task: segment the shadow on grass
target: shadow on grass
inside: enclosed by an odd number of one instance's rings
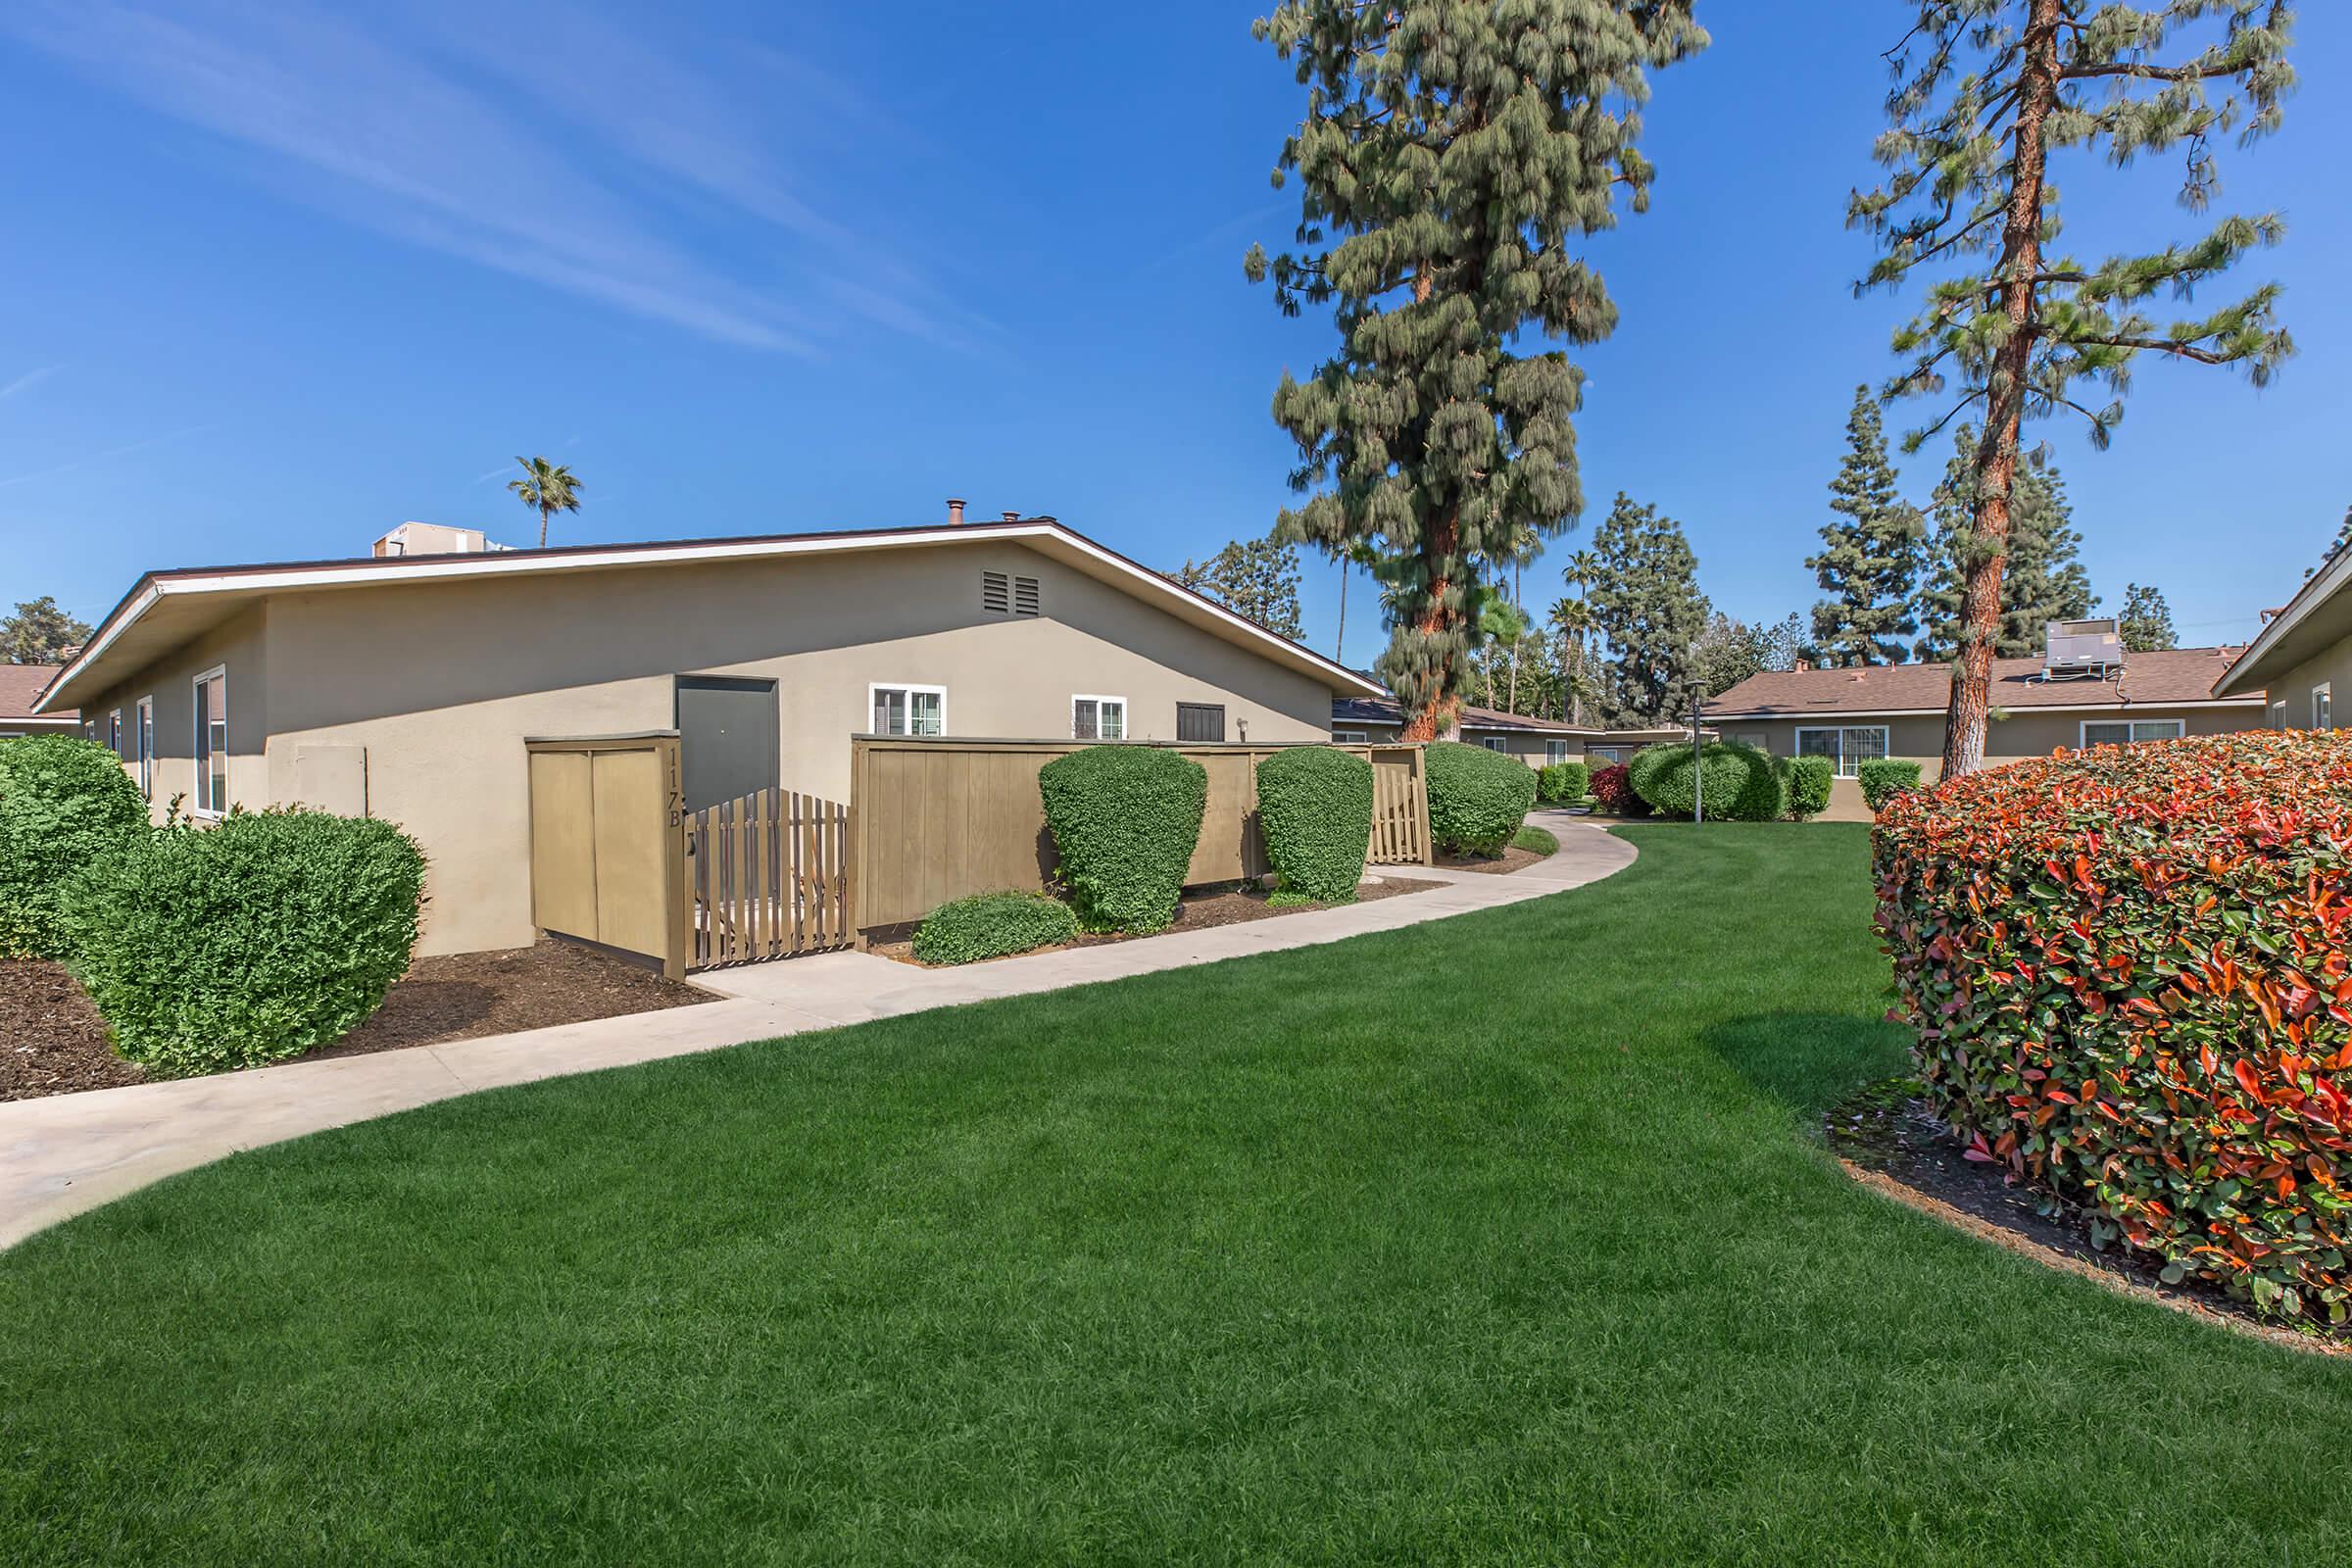
[[[1786,1011],[1728,1020],[1700,1031],[1700,1042],[1750,1085],[1812,1123],[1860,1086],[1909,1071],[1911,1033],[1904,1026],[1858,1015]]]

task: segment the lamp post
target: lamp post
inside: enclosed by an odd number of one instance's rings
[[[1694,699],[1691,719],[1691,741],[1693,752],[1693,824],[1703,824],[1703,782],[1701,768],[1703,762],[1699,702]]]

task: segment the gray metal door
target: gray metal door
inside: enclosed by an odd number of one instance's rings
[[[680,675],[676,693],[677,726],[681,735],[684,809],[690,812],[779,785],[778,699],[775,681]]]

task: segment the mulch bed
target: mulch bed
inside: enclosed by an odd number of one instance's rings
[[[1181,901],[1176,918],[1166,931],[1151,935],[1189,932],[1303,912],[1334,906],[1272,906],[1264,891],[1230,887],[1186,894]],[[1392,877],[1383,872],[1380,881],[1359,886],[1357,904],[1444,887],[1444,883]],[[966,967],[924,965],[912,956],[910,936],[906,939],[873,944],[870,951],[875,955],[919,967]],[[1081,933],[1075,941],[1033,951],[1050,952],[1137,940],[1129,933]]]
[[[358,1054],[693,1004],[713,1000],[709,993],[575,945],[544,941],[533,948],[418,958],[369,1020],[338,1041],[295,1059],[310,1060]],[[146,1070],[114,1054],[98,1012],[64,966],[45,960],[0,960],[0,1102],[145,1082]]]
[[[1824,1122],[1828,1141],[1849,1174],[1860,1183],[1974,1236],[2042,1264],[2240,1332],[2308,1351],[2352,1356],[2352,1333],[2285,1328],[2256,1315],[2251,1305],[2201,1284],[2166,1285],[2159,1276],[2160,1265],[2126,1248],[2096,1250],[2090,1242],[2088,1213],[2009,1182],[2004,1167],[1966,1159],[1918,1093],[1918,1083],[1904,1078],[1871,1086],[1831,1110]]]
[[[1515,847],[1506,847],[1500,855],[1491,858],[1472,855],[1439,854],[1434,861],[1440,867],[1505,875],[1549,858],[1543,854]]]

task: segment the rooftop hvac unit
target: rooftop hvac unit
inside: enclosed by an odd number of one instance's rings
[[[2111,618],[2053,621],[2045,623],[2045,657],[2042,679],[2105,678],[2110,672],[2121,668],[2126,659],[2118,621]]]

